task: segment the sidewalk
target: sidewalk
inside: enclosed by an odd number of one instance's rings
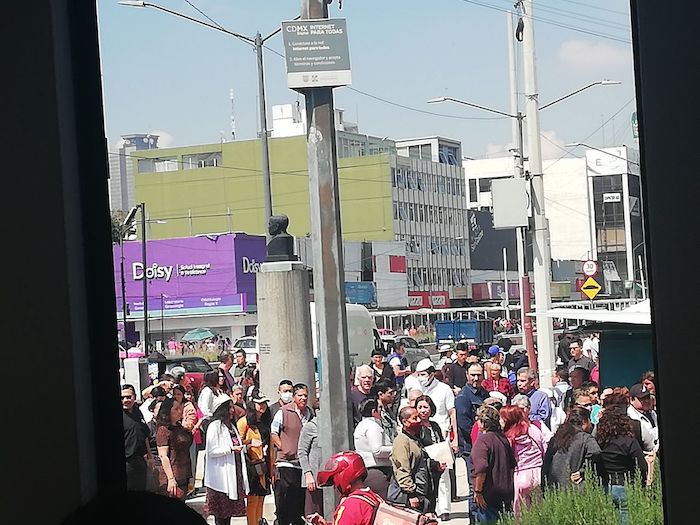
[[[451,520],[444,522],[440,520],[440,523],[451,524],[468,524],[468,505],[467,501],[462,501],[451,504]],[[463,497],[467,495],[469,490],[466,474],[466,467],[463,461],[458,460],[456,464],[457,492],[458,496]],[[274,495],[271,494],[265,498],[263,515],[270,525],[273,524],[275,517],[275,508]],[[194,498],[189,499],[185,502],[204,516],[204,504],[205,500],[204,489],[202,489],[202,494]],[[198,462],[196,485],[198,488],[202,487],[201,480],[203,460],[203,455]],[[231,525],[246,525],[247,522],[245,517],[231,518]],[[213,517],[209,517],[206,522],[211,525],[215,523]]]

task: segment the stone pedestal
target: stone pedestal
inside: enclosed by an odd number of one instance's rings
[[[313,349],[309,294],[309,279],[308,272],[302,262],[293,261],[263,263],[256,277],[258,320],[257,336],[260,355],[260,384],[262,392],[274,402],[280,380],[288,379],[295,383],[305,383],[309,388],[309,405],[316,396],[315,368]]]

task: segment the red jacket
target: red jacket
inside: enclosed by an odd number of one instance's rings
[[[381,498],[371,490],[367,488],[363,488],[353,492],[346,497],[342,499],[334,514],[334,525],[373,525],[373,520],[376,507],[382,502]]]

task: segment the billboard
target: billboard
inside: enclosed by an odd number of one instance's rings
[[[345,282],[345,288],[346,302],[348,303],[364,305],[364,306],[376,308],[377,304],[376,291],[374,282],[360,281],[355,282]]]
[[[217,235],[147,241],[146,264],[144,269],[141,241],[124,242],[123,247],[115,244],[113,252],[118,313],[122,311],[122,276],[120,272],[123,248],[124,285],[129,319],[143,318],[143,283],[146,278],[149,316],[170,316],[195,314],[240,313],[250,310],[255,304],[255,274],[265,257],[265,237],[253,237],[242,234]]]
[[[517,257],[516,234],[514,229],[494,229],[493,214],[487,211],[468,210],[470,258],[471,268],[477,270],[503,270],[503,247],[507,249],[507,269],[513,271],[517,270]],[[530,255],[527,260],[533,261]],[[527,249],[531,253],[531,246]]]
[[[318,19],[316,20],[298,20],[282,22],[282,29],[287,69],[287,83],[289,88],[330,87],[351,85],[351,72],[346,19]]]
[[[435,291],[431,292],[425,291],[413,291],[408,292],[409,300],[409,309],[431,308],[430,307],[432,301],[432,308],[449,308],[450,304],[449,297],[449,293],[446,291]]]

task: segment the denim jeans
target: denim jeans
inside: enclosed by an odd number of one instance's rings
[[[620,525],[628,525],[628,507],[626,495],[626,490],[625,486],[619,485],[612,485],[606,488],[606,493],[608,491],[615,505],[619,509],[620,515]]]
[[[495,525],[499,518],[502,510],[502,506],[494,507],[489,506],[485,509],[482,509],[477,506],[474,507],[473,514],[477,524],[484,525]]]

